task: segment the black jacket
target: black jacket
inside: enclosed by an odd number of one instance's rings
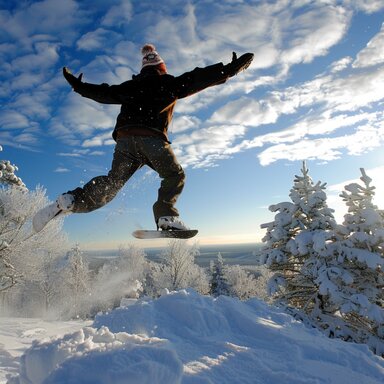
[[[176,77],[168,74],[160,75],[153,71],[141,73],[130,80],[118,85],[80,83],[74,90],[81,95],[101,103],[110,104],[122,104],[112,136],[116,140],[118,131],[123,130],[129,134],[129,130],[136,132],[140,130],[151,132],[160,136],[168,142],[167,130],[173,115],[173,110],[177,100],[191,95],[211,86],[224,83],[229,77],[225,72],[223,63],[219,63],[203,68],[196,68],[192,71]]]

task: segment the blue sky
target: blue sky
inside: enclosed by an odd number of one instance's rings
[[[62,76],[61,69],[67,65],[75,74],[83,71],[86,82],[117,84],[131,78],[141,67],[140,47],[146,43],[153,43],[165,61],[169,72],[175,75],[218,62],[230,62],[233,50],[239,54],[252,51],[255,55],[251,68],[225,83],[178,102],[170,132],[173,147],[187,174],[186,187],[177,205],[183,220],[191,227],[199,229],[198,243],[258,242],[263,235],[259,225],[274,219],[268,205],[288,200],[295,174],[300,174],[302,161],[306,160],[312,178],[327,183],[328,203],[340,221],[347,210],[339,195],[345,185],[360,177],[359,168],[364,167],[377,189],[376,205],[384,206],[383,104],[384,100],[384,4],[381,0],[317,1],[166,0],[162,1],[85,0],[1,1],[0,21],[1,89],[0,133],[1,157],[19,165],[19,175],[31,190],[41,184],[51,199],[109,170],[114,144],[111,134],[120,106],[105,106],[84,98],[73,92]],[[113,202],[96,212],[69,216],[65,221],[64,227],[73,243],[79,242],[83,248],[115,248],[121,244],[158,245],[134,240],[130,233],[137,228],[154,228],[152,205],[156,198],[160,179],[145,167],[131,179]]]

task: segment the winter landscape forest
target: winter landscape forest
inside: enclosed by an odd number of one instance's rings
[[[59,220],[53,221],[40,233],[32,233],[31,220],[35,212],[48,203],[44,188],[29,191],[17,174],[18,168],[10,161],[1,160],[0,169],[0,383],[18,384],[27,383],[253,383],[381,383],[384,377],[384,277],[383,273],[384,245],[384,212],[374,205],[375,186],[362,168],[360,182],[347,185],[340,195],[346,206],[343,224],[335,222],[332,208],[327,206],[326,183],[313,181],[305,162],[288,193],[290,200],[269,206],[275,220],[262,226],[266,230],[262,246],[255,256],[259,262],[252,266],[228,265],[220,253],[207,269],[198,265],[199,246],[173,239],[161,253],[159,262],[149,261],[144,250],[133,246],[121,247],[117,257],[95,267],[84,257],[80,245],[70,246]]]

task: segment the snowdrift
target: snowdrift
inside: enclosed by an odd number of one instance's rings
[[[92,326],[54,340],[34,343],[21,358],[19,377],[12,379],[8,383],[29,384],[118,384],[127,383],[196,384],[229,383],[298,384],[325,383],[374,384],[382,383],[384,375],[384,361],[371,353],[366,346],[346,343],[338,340],[330,340],[314,329],[309,329],[286,314],[256,299],[243,302],[227,297],[214,298],[202,296],[190,289],[166,294],[158,299],[138,300],[126,306],[98,316]]]

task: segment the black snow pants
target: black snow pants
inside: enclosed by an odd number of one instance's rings
[[[178,216],[179,214],[175,206],[177,200],[184,187],[185,178],[185,174],[180,164],[178,163],[170,144],[160,138],[147,136],[129,136],[118,139],[115,149],[111,169],[107,175],[95,177],[83,186],[68,192],[74,195],[74,205],[73,212],[78,213],[90,212],[103,206],[112,200],[118,192],[135,172],[144,165],[147,165],[158,173],[161,179],[161,183],[158,193],[158,198],[153,207],[153,211],[156,223],[161,216]]]

